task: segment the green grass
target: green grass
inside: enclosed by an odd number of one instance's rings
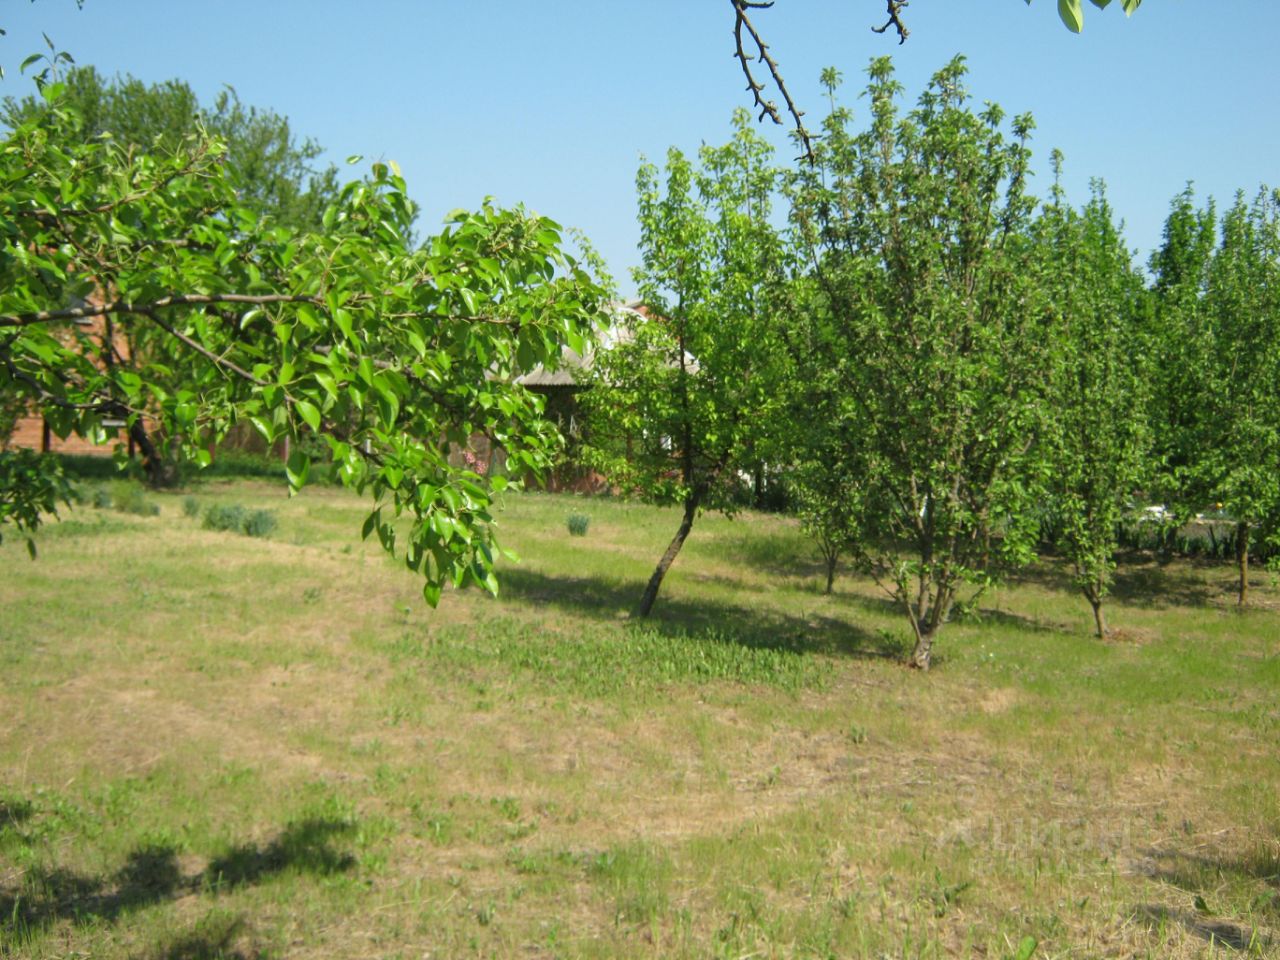
[[[508,498],[502,537],[524,560],[504,567],[497,601],[477,591],[448,592],[438,610],[424,608],[415,578],[358,539],[362,503],[331,487],[286,499],[281,485],[203,482],[194,511],[182,492],[147,494],[159,517],[77,507],[41,532],[35,563],[16,542],[0,546],[0,719],[0,956],[189,958],[494,956],[633,957],[1012,957],[1032,937],[1037,958],[1266,956],[1280,952],[1280,591],[1259,575],[1254,610],[1232,610],[1230,568],[1145,561],[1124,566],[1110,617],[1120,634],[1104,644],[1089,637],[1091,612],[1047,560],[988,598],[978,615],[947,626],[928,676],[899,666],[908,631],[872,584],[844,575],[826,597],[821,562],[791,522],[775,516],[701,517],[647,624],[627,617],[679,517],[632,503],[530,494]],[[272,510],[279,524],[268,540],[202,529],[209,508]],[[590,512],[589,536],[568,537],[565,517]]]

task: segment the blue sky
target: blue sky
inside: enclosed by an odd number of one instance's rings
[[[551,0],[366,0],[361,4],[331,0],[100,0],[0,0],[0,62],[7,68],[2,93],[24,95],[30,84],[15,69],[27,53],[43,48],[42,30],[80,63],[153,81],[182,77],[207,103],[224,83],[234,85],[244,101],[288,115],[298,132],[316,138],[338,164],[350,153],[398,161],[423,212],[421,227],[432,230],[450,208],[475,206],[488,194],[505,204],[521,203],[585,232],[607,258],[625,293],[637,254],[633,179],[641,154],[659,160],[671,144],[689,150],[728,138],[731,111],[748,100],[733,56],[729,0]],[[1050,148],[1066,153],[1068,193],[1083,203],[1090,177],[1102,176],[1141,260],[1158,241],[1169,200],[1188,182],[1225,202],[1240,187],[1251,193],[1263,182],[1280,186],[1278,118],[1280,5],[1272,0],[1231,1],[1149,0],[1128,20],[1116,4],[1102,12],[1086,4],[1086,30],[1077,37],[1061,27],[1053,0],[916,0],[905,10],[912,35],[903,47],[868,30],[884,10],[882,0],[780,0],[754,15],[794,92],[816,125],[824,104],[816,78],[830,64],[845,73],[847,99],[853,106],[869,58],[891,53],[912,101],[931,73],[958,52],[968,56],[971,92],[1014,113],[1034,113],[1038,190],[1045,191]]]

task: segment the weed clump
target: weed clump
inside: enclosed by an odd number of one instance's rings
[[[579,514],[575,513],[568,516],[567,521],[567,527],[570,535],[580,537],[586,536],[590,523],[590,517],[584,514]]]
[[[183,512],[186,517],[193,519],[199,516],[201,508],[198,499],[188,496],[183,499]]]
[[[242,527],[242,532],[248,536],[258,538],[266,538],[277,528],[277,516],[270,510],[255,510],[246,514]]]
[[[245,511],[243,507],[237,504],[214,504],[207,509],[203,521],[203,527],[207,530],[240,532],[243,526],[245,517]]]
[[[135,482],[121,481],[111,485],[107,498],[109,504],[119,512],[140,516],[157,516],[160,512],[159,506],[148,499],[141,485]],[[98,498],[95,494],[95,506]]]
[[[204,515],[203,527],[208,530],[233,532],[256,538],[267,538],[277,528],[277,518],[273,511],[265,510],[248,510],[240,504],[216,504],[209,507]]]

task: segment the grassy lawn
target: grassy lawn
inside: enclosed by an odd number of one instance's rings
[[[1231,569],[1150,562],[1123,568],[1110,618],[1119,636],[1105,643],[1090,638],[1090,609],[1049,561],[985,600],[981,615],[947,627],[928,676],[900,667],[907,629],[870,583],[843,575],[828,598],[816,557],[790,520],[769,516],[700,519],[646,626],[628,623],[627,612],[679,519],[675,513],[607,500],[512,495],[501,522],[522,563],[504,566],[501,598],[449,592],[436,612],[424,607],[417,579],[358,538],[362,504],[341,490],[316,489],[288,502],[277,485],[210,483],[192,492],[202,502],[275,508],[281,522],[269,541],[206,530],[183,513],[182,494],[156,496],[157,518],[82,507],[41,534],[36,563],[9,537],[0,556],[0,956],[125,958],[396,957],[1013,957],[1034,938],[1036,958],[1280,956],[1280,589],[1259,573],[1254,610],[1233,610]],[[571,512],[592,518],[585,538],[567,535]]]

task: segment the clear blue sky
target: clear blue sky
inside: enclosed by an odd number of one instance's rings
[[[245,102],[275,109],[325,146],[335,163],[354,153],[398,160],[423,211],[422,229],[433,229],[447,210],[475,205],[488,194],[507,204],[521,203],[585,232],[605,255],[625,292],[633,289],[627,271],[638,259],[633,182],[640,155],[660,159],[671,144],[687,150],[728,137],[730,111],[748,101],[732,50],[729,0],[364,0],[86,0],[80,11],[73,0],[0,0],[0,62],[6,66],[3,94],[22,95],[31,88],[16,68],[26,54],[42,48],[41,30],[82,63],[152,81],[184,78],[207,103],[224,83],[234,85]],[[1033,112],[1040,192],[1046,187],[1049,150],[1058,146],[1067,156],[1067,186],[1075,202],[1084,202],[1089,177],[1104,177],[1129,239],[1143,260],[1158,240],[1169,201],[1188,181],[1221,200],[1265,182],[1280,186],[1279,60],[1280,4],[1272,0],[1148,0],[1130,20],[1118,8],[1098,11],[1086,4],[1086,30],[1077,37],[1061,27],[1051,0],[917,0],[906,11],[912,35],[904,47],[867,29],[884,12],[882,0],[778,0],[774,8],[754,14],[796,95],[815,123],[823,108],[816,77],[830,64],[844,72],[852,99],[870,57],[890,53],[912,101],[930,74],[957,52],[968,55],[972,93],[1013,113]]]

